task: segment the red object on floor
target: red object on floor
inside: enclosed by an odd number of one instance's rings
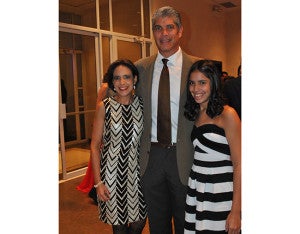
[[[91,160],[89,160],[88,167],[85,175],[82,181],[76,188],[81,191],[87,193],[91,190],[94,184],[94,181],[92,167]]]

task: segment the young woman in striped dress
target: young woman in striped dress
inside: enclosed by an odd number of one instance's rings
[[[189,178],[188,185],[188,190],[186,199],[185,222],[185,234],[199,233],[203,234],[218,233],[239,234],[241,229],[241,122],[235,110],[227,105],[223,105],[220,93],[219,78],[219,73],[212,61],[206,60],[201,60],[194,63],[190,70],[187,88],[187,101],[185,107],[185,117],[194,122],[194,127],[191,134],[191,139],[194,146],[194,159]]]

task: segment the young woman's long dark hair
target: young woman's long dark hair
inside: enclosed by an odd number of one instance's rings
[[[185,110],[184,115],[188,120],[195,121],[199,114],[200,109],[200,105],[197,103],[195,101],[189,90],[190,82],[190,76],[192,72],[196,71],[200,72],[210,79],[211,87],[211,94],[209,99],[207,108],[206,113],[210,118],[214,118],[216,116],[221,114],[224,108],[223,103],[222,97],[220,93],[220,73],[213,61],[209,60],[199,60],[194,63],[190,68],[186,87],[187,89],[187,100],[185,106]]]

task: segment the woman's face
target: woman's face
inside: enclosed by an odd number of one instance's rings
[[[137,77],[133,77],[131,70],[127,67],[122,65],[119,65],[119,66],[115,68],[113,75],[113,80],[114,90],[120,97],[124,97],[132,94],[133,88],[135,83],[137,79]]]
[[[201,105],[207,105],[211,94],[211,83],[209,78],[208,78],[202,73],[197,70],[193,72],[192,72],[189,79],[189,90],[195,101],[197,103]]]

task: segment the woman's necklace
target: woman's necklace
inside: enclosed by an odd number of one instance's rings
[[[115,100],[119,103],[123,105],[130,105],[133,101],[133,95],[122,97],[120,97],[117,93],[114,97]]]

